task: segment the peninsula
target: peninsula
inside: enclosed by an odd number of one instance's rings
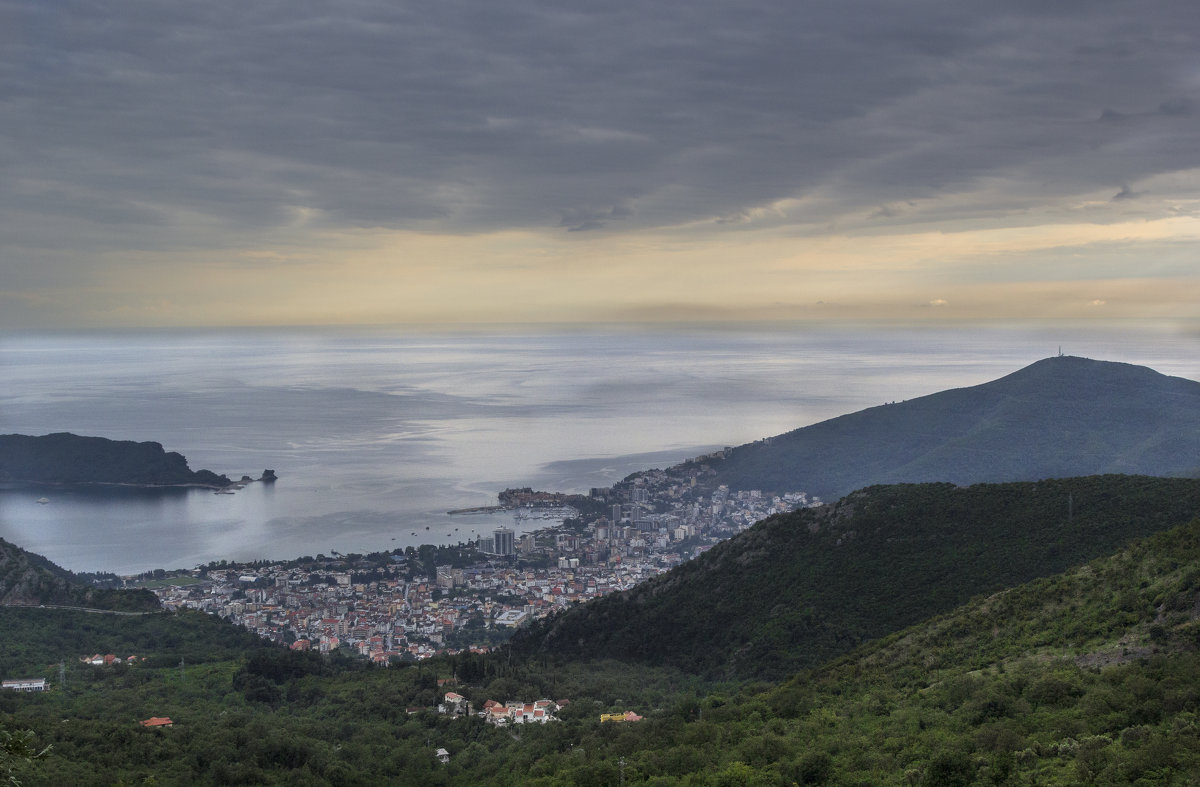
[[[0,435],[0,483],[75,484],[120,484],[146,486],[199,486],[215,488],[229,487],[233,482],[226,476],[206,470],[193,471],[189,468],[185,457],[178,452],[166,452],[159,442],[117,441],[99,437],[80,436],[70,433],[55,433],[41,436],[14,434]]]

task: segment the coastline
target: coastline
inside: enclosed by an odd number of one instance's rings
[[[495,513],[503,511],[512,510],[512,507],[501,505],[494,505],[490,506],[482,506],[458,509],[446,511],[446,515],[467,515],[474,514]]]
[[[156,484],[143,483],[90,481],[70,482],[36,481],[17,480],[0,483],[0,491],[14,491],[35,488],[42,488],[65,489],[99,487],[111,487],[145,489],[178,489],[195,488],[217,490],[230,488],[226,486],[196,483]]]
[[[261,478],[239,481],[233,481],[226,485],[209,484],[198,482],[168,483],[156,484],[150,483],[92,481],[48,481],[12,480],[0,482],[0,491],[13,491],[34,488],[47,488],[62,489],[102,487],[111,488],[156,489],[206,489],[216,491],[241,489],[250,483],[265,482],[265,478]]]

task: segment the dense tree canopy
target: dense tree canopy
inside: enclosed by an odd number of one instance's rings
[[[566,611],[513,638],[514,654],[575,659],[599,655],[649,664],[665,664],[718,677],[763,677],[776,679],[849,651],[856,645],[956,607],[974,596],[1051,574],[1115,550],[1128,541],[1191,520],[1200,510],[1200,481],[1129,476],[1100,476],[1029,483],[985,484],[962,488],[947,484],[895,485],[862,489],[834,505],[775,516],[672,571],[627,591]]]
[[[26,751],[52,746],[42,761],[15,760],[12,773],[28,785],[193,784],[607,785],[970,784],[1182,784],[1200,781],[1200,619],[1200,524],[1200,519],[1078,568],[979,598],[953,611],[866,645],[850,654],[779,683],[718,684],[668,669],[593,661],[557,665],[548,661],[467,657],[376,669],[359,662],[262,649],[187,667],[143,665],[118,669],[69,664],[66,684],[44,694],[0,693],[0,727],[20,734]],[[499,730],[477,719],[437,714],[434,707],[448,687],[437,682],[458,675],[454,688],[479,708],[485,700],[570,699],[554,723]],[[601,723],[600,713],[633,709],[646,718],[638,723]],[[228,636],[218,625],[202,635],[217,650]],[[148,730],[139,721],[168,715],[175,726]],[[149,616],[143,625],[164,625],[171,616]],[[133,619],[105,617],[106,625],[119,627]],[[450,752],[448,765],[436,760],[439,747]]]

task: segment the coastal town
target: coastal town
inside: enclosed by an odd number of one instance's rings
[[[424,659],[441,653],[484,652],[507,639],[515,628],[584,601],[631,588],[689,559],[771,515],[821,503],[802,492],[774,495],[705,484],[714,475],[708,464],[719,452],[666,469],[635,473],[612,487],[591,489],[587,496],[509,488],[500,494],[500,505],[515,512],[554,511],[561,520],[543,529],[518,535],[511,528],[498,528],[488,537],[452,546],[425,546],[364,555],[320,555],[281,562],[215,563],[169,578],[154,589],[166,609],[195,608],[227,619],[297,650],[347,651],[381,664]]]

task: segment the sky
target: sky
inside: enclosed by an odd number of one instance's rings
[[[745,0],[631,1],[351,0],[328,2],[0,0],[0,329],[248,325],[707,320],[895,321],[907,323],[1149,320],[1200,327],[1200,5],[1193,0],[938,0]]]

